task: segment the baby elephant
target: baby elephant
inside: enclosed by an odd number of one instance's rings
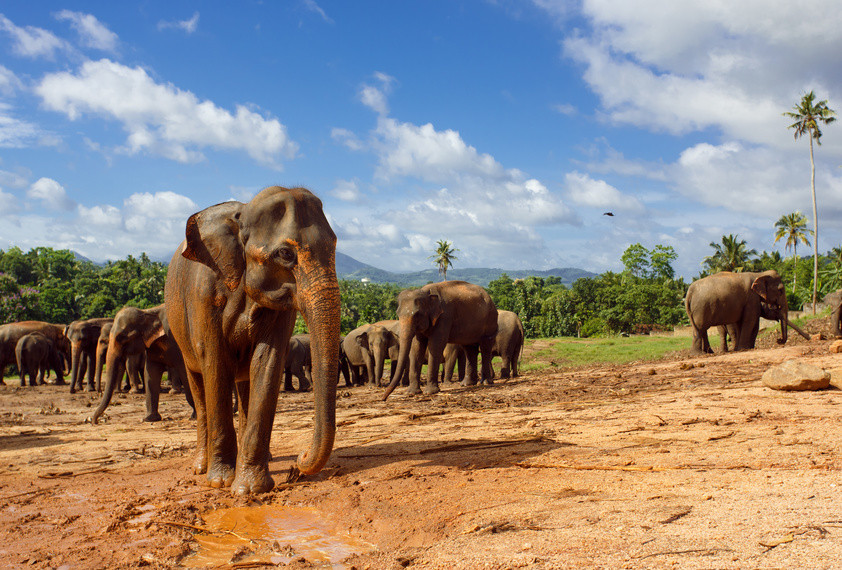
[[[36,375],[38,378],[38,384],[45,384],[45,376],[50,367],[55,371],[58,383],[63,383],[63,365],[62,358],[52,341],[40,332],[32,332],[21,337],[16,346],[15,350],[17,365],[20,372],[21,387],[26,385],[25,376],[29,376],[31,386],[36,386]]]

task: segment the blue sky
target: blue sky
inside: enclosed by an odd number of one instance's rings
[[[677,270],[687,278],[696,275],[712,241],[734,232],[758,250],[773,250],[774,221],[799,209],[812,221],[807,140],[795,141],[783,115],[810,89],[842,112],[842,11],[831,0],[783,1],[605,0],[247,1],[237,2],[9,2],[0,7],[0,246],[70,248],[98,262],[147,251],[155,259],[168,259],[182,239],[186,217],[204,207],[230,199],[247,200],[266,185],[306,186],[320,196],[339,239],[338,251],[392,272],[428,268],[436,240],[447,239],[459,249],[456,267],[548,268],[573,266],[597,272],[621,269],[620,256],[629,243],[672,245],[678,253]],[[816,154],[820,252],[842,244],[842,128],[828,125]]]

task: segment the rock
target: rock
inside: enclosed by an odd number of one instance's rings
[[[834,368],[827,371],[830,373],[830,386],[842,390],[842,368]]]
[[[830,346],[829,351],[832,353],[842,353],[842,340],[838,340],[833,342]]]
[[[818,367],[796,360],[788,360],[780,365],[770,368],[763,374],[761,379],[763,384],[771,389],[789,391],[821,390],[827,388],[830,383],[830,373]]]
[[[818,341],[825,340],[825,336],[821,333],[817,333],[810,336],[810,341]]]

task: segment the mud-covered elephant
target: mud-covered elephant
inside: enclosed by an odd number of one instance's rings
[[[149,309],[140,309],[133,307],[124,307],[115,316],[110,333],[103,374],[105,382],[102,398],[99,405],[90,418],[92,424],[96,424],[108,405],[125,372],[127,359],[144,354],[144,365],[146,415],[142,421],[151,422],[162,420],[158,410],[162,374],[170,367],[183,371],[184,365],[181,352],[169,329],[165,306],[160,305]],[[190,392],[186,391],[187,402],[194,407]]]
[[[783,345],[787,339],[787,326],[788,308],[784,286],[778,273],[772,270],[759,273],[751,272],[740,273],[722,272],[699,279],[689,286],[684,305],[694,333],[693,350],[699,353],[712,353],[707,334],[707,329],[714,326],[735,324],[734,350],[742,350],[754,348],[764,303],[768,304],[768,310],[778,312],[781,329],[781,338],[778,342]]]
[[[144,390],[143,370],[145,365],[145,351],[134,354],[128,355],[125,360],[126,375],[125,376],[125,385],[116,387],[125,393],[132,389],[138,393],[142,393]],[[110,334],[114,322],[103,325],[97,343],[95,363],[95,386],[98,393],[102,393],[102,373],[105,366]]]
[[[427,383],[424,387],[424,393],[433,394],[439,391],[438,378],[440,365],[445,345],[451,343],[465,346],[467,353],[467,364],[466,375],[463,385],[475,385],[478,378],[478,352],[482,352],[482,368],[481,381],[492,382],[491,361],[491,352],[497,328],[497,310],[490,296],[482,287],[462,281],[446,281],[441,283],[429,284],[419,289],[405,290],[399,293],[397,314],[400,327],[400,343],[397,368],[383,399],[394,390],[404,370],[409,372],[408,394],[420,393],[419,381],[423,354],[428,351]]]
[[[270,437],[289,344],[298,310],[306,322],[310,335],[315,417],[311,445],[297,459],[297,468],[305,475],[320,471],[331,455],[335,437],[335,414],[340,323],[340,297],[335,268],[336,237],[327,220],[320,200],[307,189],[271,187],[262,190],[248,203],[230,201],[206,208],[187,219],[186,238],[170,262],[164,295],[170,327],[183,352],[190,386],[195,396],[197,419],[197,453],[194,472],[205,473],[212,487],[231,486],[233,493],[266,492],[275,486],[268,469]],[[230,393],[236,382],[239,399],[239,428],[235,433]]]
[[[293,375],[298,381],[298,391],[309,391],[311,388],[311,362],[310,339],[309,334],[299,334],[292,337],[289,342],[289,350],[285,364],[284,375],[284,391],[292,391],[295,389],[293,385]]]
[[[64,361],[63,357],[56,347],[54,342],[39,332],[32,332],[21,337],[16,346],[15,352],[17,366],[19,370],[21,386],[25,386],[25,377],[29,376],[31,387],[40,384],[45,384],[45,376],[50,368],[56,373],[57,383],[63,383],[63,375]]]
[[[53,342],[64,357],[69,361],[71,352],[69,342],[64,333],[65,326],[41,321],[21,321],[0,325],[0,384],[4,384],[2,378],[7,366],[16,364],[15,348],[21,337],[32,332],[39,332],[43,334]],[[63,378],[60,383],[64,383]]]
[[[74,321],[65,328],[65,336],[69,339],[71,346],[71,355],[70,392],[74,394],[77,389],[83,390],[84,378],[87,372],[87,390],[91,392],[96,391],[95,379],[96,373],[96,350],[102,327],[106,324],[114,321],[110,318],[94,318]]]

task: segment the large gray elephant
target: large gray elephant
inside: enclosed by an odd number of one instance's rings
[[[45,376],[51,367],[57,376],[57,383],[63,383],[63,376],[64,360],[53,341],[40,332],[32,332],[21,337],[16,346],[15,352],[17,365],[20,373],[21,387],[25,386],[25,376],[29,376],[31,386],[41,385],[45,384]]]
[[[270,439],[286,358],[298,311],[304,317],[310,334],[315,417],[311,446],[297,458],[297,469],[306,476],[322,469],[332,453],[335,436],[335,416],[340,327],[340,294],[335,268],[336,237],[324,213],[320,199],[304,188],[268,187],[246,204],[232,201],[214,205],[191,216],[186,223],[186,238],[170,262],[165,289],[165,302],[171,330],[183,352],[190,387],[195,397],[197,420],[197,454],[193,471],[205,474],[212,487],[230,486],[234,493],[266,492],[275,486],[268,469]],[[235,384],[239,398],[239,430],[234,429],[230,395]]]
[[[158,411],[162,375],[170,366],[183,376],[184,364],[182,354],[172,335],[168,325],[165,305],[160,305],[149,309],[140,309],[133,307],[125,307],[118,312],[114,319],[109,335],[109,339],[104,368],[105,384],[101,402],[90,418],[91,424],[96,424],[108,405],[125,372],[127,359],[143,354],[145,364],[144,373],[145,383],[146,415],[142,421],[151,422],[160,421],[161,417]],[[191,393],[187,390],[186,395],[189,405],[194,406]]]
[[[65,336],[69,339],[71,346],[72,367],[70,378],[70,392],[74,394],[77,389],[83,389],[84,379],[87,371],[87,390],[91,392],[96,391],[95,380],[96,373],[95,366],[97,344],[102,328],[105,324],[113,322],[111,318],[95,318],[74,321],[65,328]]]
[[[439,392],[438,377],[442,356],[446,343],[452,343],[465,346],[467,353],[467,370],[463,385],[476,385],[478,378],[478,353],[482,352],[482,372],[480,380],[488,383],[492,382],[491,353],[497,328],[497,310],[490,296],[482,287],[462,281],[446,281],[441,283],[429,284],[419,289],[402,291],[398,296],[398,318],[400,325],[400,345],[397,368],[383,399],[393,391],[408,365],[409,379],[408,395],[420,393],[419,384],[423,354],[428,351],[427,381],[424,389],[424,393],[431,394]]]
[[[785,288],[777,271],[772,270],[758,273],[752,272],[739,273],[721,272],[699,279],[690,285],[685,300],[685,308],[694,331],[693,351],[699,353],[712,353],[707,334],[708,327],[735,324],[734,350],[742,350],[754,348],[764,303],[768,304],[770,311],[776,311],[780,318],[781,338],[777,343],[784,344],[787,339],[787,329],[788,309]]]

